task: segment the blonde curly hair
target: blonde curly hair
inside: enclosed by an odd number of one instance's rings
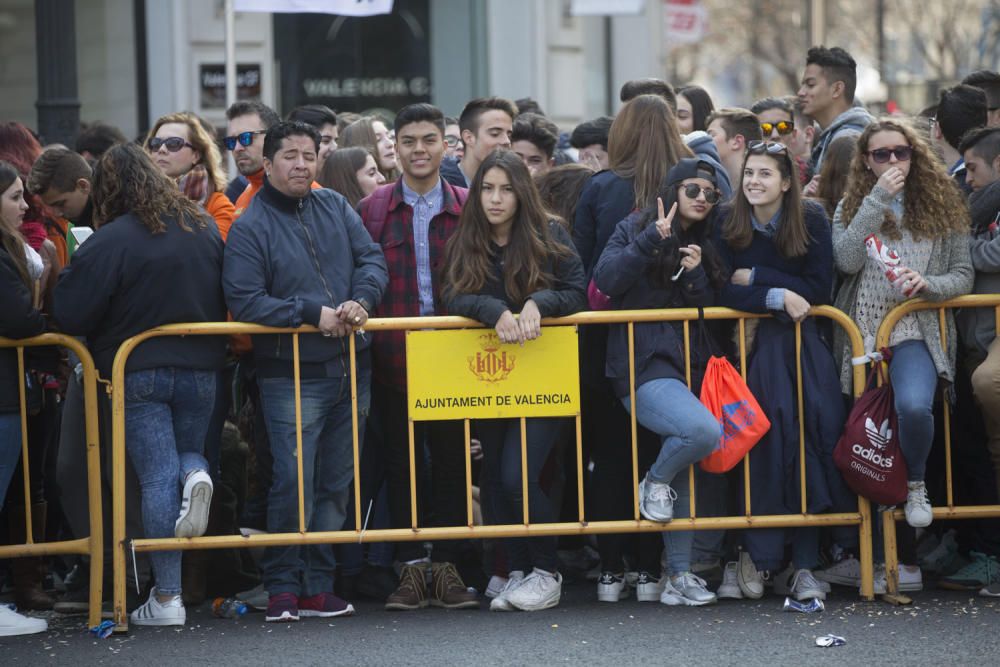
[[[892,131],[902,134],[913,150],[910,167],[905,183],[904,212],[902,226],[910,232],[916,240],[941,238],[956,232],[968,232],[971,224],[966,202],[955,182],[935,155],[927,142],[910,123],[894,118],[882,118],[868,125],[858,138],[858,146],[849,170],[846,193],[843,200],[841,218],[846,226],[852,222],[864,199],[871,191],[878,178],[866,163],[869,143],[875,133]],[[887,211],[880,233],[887,238],[897,240],[901,238],[900,223],[892,212]]]

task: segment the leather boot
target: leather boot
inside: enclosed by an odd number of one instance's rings
[[[14,578],[15,602],[18,608],[24,610],[51,610],[55,601],[44,589],[42,583],[49,568],[42,557],[25,557],[11,560],[11,567]],[[17,544],[27,543],[23,509],[11,508],[9,516],[9,532],[12,543]],[[36,543],[44,540],[47,508],[47,504],[43,502],[32,505],[32,518],[33,538]]]

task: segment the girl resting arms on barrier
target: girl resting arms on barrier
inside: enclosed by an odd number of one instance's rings
[[[477,172],[457,230],[447,244],[444,294],[448,313],[473,318],[494,329],[501,343],[526,344],[542,335],[541,318],[565,316],[585,309],[586,303],[583,267],[563,226],[548,219],[526,166],[514,152],[498,151],[489,155]],[[492,514],[502,524],[520,524],[523,516],[520,419],[478,420],[475,427],[485,455],[481,483],[484,504],[493,507]],[[550,536],[506,540],[510,575],[506,587],[491,603],[491,610],[540,610],[559,604],[562,578],[557,571],[556,537]],[[567,420],[562,418],[529,418],[526,425],[529,518],[532,524],[556,521],[557,511],[539,485],[540,472]]]

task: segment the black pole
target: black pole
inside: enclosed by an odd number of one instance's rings
[[[80,103],[78,98],[74,0],[36,0],[35,7],[37,66],[38,78],[38,98],[36,102],[38,122],[38,131],[44,143],[60,143],[73,147],[79,129]]]
[[[146,27],[146,0],[133,0],[134,27],[135,41],[136,81],[136,99],[138,130],[140,135],[144,135],[150,127],[149,108],[149,88]]]

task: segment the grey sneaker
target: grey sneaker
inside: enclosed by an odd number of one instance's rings
[[[508,601],[507,596],[517,588],[524,580],[525,576],[523,572],[519,570],[511,572],[504,586],[494,598],[490,601],[490,611],[514,611],[515,609]]]
[[[829,567],[815,573],[816,579],[838,585],[858,587],[861,581],[860,561],[853,556],[848,556],[838,561]]]
[[[790,562],[786,568],[772,578],[773,583],[774,593],[778,595],[790,595],[794,594],[794,584],[796,572],[792,563]],[[820,579],[814,575],[818,589],[825,593],[830,593],[832,589],[829,583]]]
[[[677,498],[677,494],[668,484],[655,482],[649,479],[648,474],[639,485],[640,505],[640,512],[648,520],[661,523],[669,523],[673,517],[673,503]]]
[[[932,508],[927,495],[926,484],[922,481],[917,482],[907,482],[908,491],[907,498],[904,508],[905,517],[908,524],[912,527],[917,528],[921,528],[929,526],[932,522],[933,518]]]
[[[718,599],[743,599],[743,595],[738,582],[738,563],[734,561],[726,563],[723,573],[723,580],[716,593]]]
[[[670,578],[665,583],[663,592],[660,598],[661,603],[671,606],[700,606],[715,603],[717,599],[716,595],[707,589],[705,581],[690,572],[686,572]]]
[[[815,578],[810,570],[804,569],[800,569],[795,572],[791,582],[791,593],[797,600],[802,601],[810,599],[826,600],[826,593],[820,583]]]
[[[507,595],[507,601],[512,607],[524,611],[537,611],[547,609],[558,605],[561,595],[562,576],[558,572],[553,573],[534,568],[533,572],[524,578],[523,582],[512,592]]]
[[[737,580],[738,586],[744,597],[752,599],[759,599],[763,596],[764,590],[764,582],[753,561],[748,552],[744,551],[740,551],[737,570]]]

